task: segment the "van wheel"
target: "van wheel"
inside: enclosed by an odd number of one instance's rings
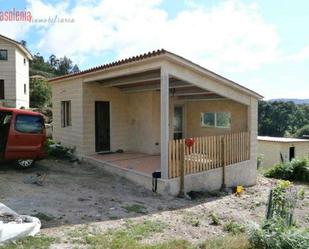
[[[32,159],[20,159],[19,161],[18,159],[16,163],[18,168],[23,169],[32,167],[34,164],[34,160]]]

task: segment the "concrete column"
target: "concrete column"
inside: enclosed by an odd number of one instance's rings
[[[161,87],[160,85],[161,105],[160,111],[161,117],[161,130],[160,128],[161,136],[161,170],[162,178],[164,179],[168,179],[168,152],[169,130],[169,76],[167,70],[162,65],[161,70]]]

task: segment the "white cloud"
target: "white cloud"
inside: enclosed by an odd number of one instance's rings
[[[54,24],[38,24],[33,27],[40,33],[41,38],[37,45],[38,49],[48,54],[54,53],[60,56],[67,55],[82,61],[86,58],[91,61],[91,55],[98,54],[108,51],[116,51],[118,57],[125,57],[160,48],[165,48],[183,56],[211,69],[221,72],[238,71],[257,69],[264,64],[275,61],[279,56],[278,44],[279,40],[275,27],[263,20],[258,8],[255,4],[245,4],[236,0],[226,1],[214,7],[207,9],[194,3],[186,10],[181,12],[174,18],[170,19],[167,12],[160,7],[161,0],[133,0],[129,1],[117,0],[102,0],[98,2],[90,0],[79,2],[73,7],[66,2],[52,5],[39,0],[28,0],[28,6],[34,17],[45,17],[57,15],[63,17],[71,17],[75,19],[75,23],[69,24],[58,23]]]
[[[285,57],[285,60],[290,61],[296,62],[300,62],[306,60],[308,60],[309,58],[309,45],[304,47],[300,50],[300,51],[294,54],[288,55],[290,56]]]

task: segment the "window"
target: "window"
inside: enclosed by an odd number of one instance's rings
[[[26,59],[25,58],[23,59],[24,65],[26,65]]]
[[[5,91],[4,80],[0,80],[0,100],[3,100],[5,97]]]
[[[224,128],[230,128],[231,122],[231,113],[227,112],[206,112],[201,114],[201,118],[202,124],[201,122],[202,127]]]
[[[0,50],[0,60],[7,60],[8,58],[8,51],[6,50]]]
[[[24,93],[26,96],[27,92],[27,86],[28,85],[24,84]]]
[[[44,126],[44,122],[42,117],[41,116],[23,115],[18,115],[16,118],[15,129],[20,132],[25,133],[35,133],[37,134],[42,132]]]
[[[71,101],[62,101],[61,104],[61,121],[62,127],[72,126],[71,125]]]

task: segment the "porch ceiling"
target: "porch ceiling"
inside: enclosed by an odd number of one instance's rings
[[[115,87],[126,93],[132,93],[150,91],[160,91],[160,70],[158,69],[156,70],[152,70],[140,73],[136,73],[102,80],[97,80],[89,83],[98,83],[105,87]],[[184,100],[212,99],[223,99],[225,98],[210,91],[206,90],[184,81],[171,76],[170,75],[169,82],[170,96],[174,96]]]

